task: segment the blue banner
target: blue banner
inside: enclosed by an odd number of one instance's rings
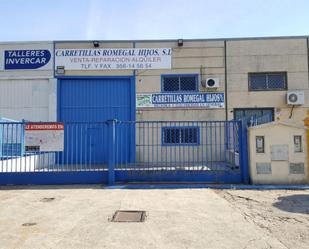
[[[49,50],[5,50],[4,53],[4,69],[6,70],[23,69],[36,69],[40,68],[44,66],[49,62],[51,58],[51,54]]]
[[[138,94],[136,104],[137,102],[137,107],[196,107],[217,108],[224,108],[225,99],[224,97],[224,93],[220,92],[221,93],[213,92],[209,92],[205,93],[164,93],[142,94]]]

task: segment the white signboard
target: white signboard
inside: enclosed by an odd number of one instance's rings
[[[64,124],[60,123],[32,123],[26,125],[25,132],[25,143],[26,151],[30,152],[31,151],[49,152],[56,151],[64,151]]]
[[[64,70],[113,70],[154,69],[171,69],[171,62],[172,48],[102,48],[100,49],[55,49],[55,69],[58,66],[64,66]]]
[[[224,108],[225,102],[224,93],[220,92],[209,92],[205,93],[163,93],[141,94],[136,94],[136,107],[138,108],[157,107],[162,108],[183,107],[187,108],[194,107],[200,107],[209,109],[218,108]]]
[[[31,71],[36,70],[52,70],[53,66],[53,44],[50,42],[38,42],[34,43],[28,42],[30,43],[23,43],[1,44],[0,47],[0,71],[14,71],[27,70]]]

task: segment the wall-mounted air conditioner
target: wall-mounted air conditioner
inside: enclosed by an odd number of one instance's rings
[[[303,105],[304,103],[304,91],[289,91],[287,94],[287,104],[290,105]]]
[[[218,88],[220,86],[219,79],[220,78],[207,78],[206,80],[202,80],[201,84],[202,84],[203,87],[209,89]]]

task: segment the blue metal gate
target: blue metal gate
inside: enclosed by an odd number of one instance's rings
[[[248,183],[248,172],[246,130],[246,122],[236,121],[124,121],[111,120],[99,122],[64,122],[65,128],[65,146],[63,152],[24,152],[23,147],[25,123],[8,122],[0,124],[0,184],[62,184],[85,183],[150,182],[198,182],[221,183]],[[17,152],[11,148],[21,147]]]
[[[67,124],[65,132],[65,150],[59,161],[70,164],[77,164],[81,162],[83,154],[86,156],[85,151],[89,150],[89,159],[92,165],[101,164],[106,164],[108,159],[107,154],[109,143],[107,139],[109,131],[103,121],[108,120],[117,119],[125,121],[130,121],[135,120],[135,84],[132,77],[117,77],[79,78],[65,78],[60,80],[59,85],[59,109],[58,111],[59,115],[58,120]],[[122,154],[127,154],[131,147],[126,144],[122,144],[120,149]],[[128,127],[122,132],[130,136],[133,131]],[[76,122],[86,122],[88,125],[82,124],[80,125]]]

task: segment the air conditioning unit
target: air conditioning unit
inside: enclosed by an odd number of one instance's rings
[[[202,86],[209,89],[213,88],[217,88],[220,86],[219,82],[219,78],[206,78],[208,79],[204,80],[201,82]]]
[[[304,91],[291,91],[287,93],[287,104],[290,105],[303,105],[304,103]]]

